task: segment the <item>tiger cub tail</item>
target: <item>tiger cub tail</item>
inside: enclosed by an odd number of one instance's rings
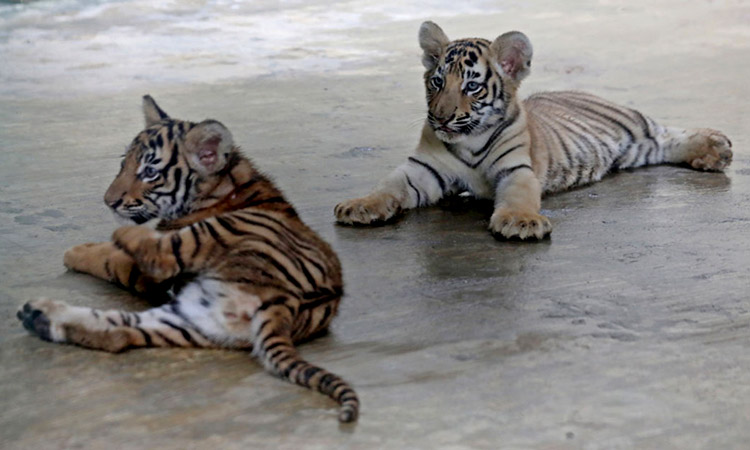
[[[269,323],[265,320],[260,326],[258,343],[254,348],[254,354],[270,372],[286,380],[299,385],[322,393],[328,396],[340,405],[338,420],[343,423],[353,422],[357,420],[360,406],[358,396],[352,387],[340,377],[326,370],[307,362],[300,357],[290,337],[283,332],[273,331],[264,334],[263,328],[273,329],[274,327],[263,325]]]

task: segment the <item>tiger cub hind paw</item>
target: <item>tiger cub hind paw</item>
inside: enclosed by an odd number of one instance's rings
[[[695,136],[697,149],[692,153],[692,158],[687,161],[694,169],[709,171],[722,171],[731,164],[733,155],[732,146],[731,142],[726,135],[719,131],[711,129],[699,129]]]
[[[552,225],[548,218],[540,214],[532,212],[520,212],[509,210],[498,209],[491,216],[489,230],[496,239],[503,240],[539,241],[550,235],[552,229]]]
[[[62,315],[67,307],[66,303],[43,298],[42,298],[25,303],[17,312],[16,316],[22,323],[23,327],[31,333],[46,341],[55,342],[65,342],[65,333],[63,327],[56,321],[54,317]]]
[[[334,212],[337,222],[341,224],[350,225],[364,225],[381,223],[386,222],[395,217],[401,210],[399,202],[395,197],[389,194],[371,194],[365,197],[349,200],[340,203],[335,207]]]

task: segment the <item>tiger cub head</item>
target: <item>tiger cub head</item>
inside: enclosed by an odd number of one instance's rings
[[[458,143],[470,136],[480,134],[502,121],[515,101],[515,95],[522,79],[529,74],[533,49],[530,42],[523,33],[512,31],[501,35],[493,41],[476,38],[450,41],[440,27],[433,22],[427,21],[422,24],[419,31],[419,40],[423,53],[422,62],[426,70],[424,77],[428,110],[428,122],[442,142]]]
[[[172,220],[190,213],[194,204],[201,199],[201,192],[208,192],[226,177],[227,167],[238,155],[230,131],[215,119],[196,123],[170,118],[149,95],[143,97],[143,107],[146,128],[133,139],[123,157],[120,171],[106,192],[104,200],[117,217],[140,224],[155,218]]]

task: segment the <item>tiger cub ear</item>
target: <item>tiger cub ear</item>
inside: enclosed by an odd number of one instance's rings
[[[193,168],[203,175],[211,175],[216,173],[225,167],[234,146],[233,139],[230,132],[224,125],[217,121],[213,120],[205,120],[194,127],[185,135],[184,146],[187,158]]]
[[[503,34],[496,39],[491,45],[491,49],[504,73],[513,79],[514,81],[519,82],[530,73],[531,60],[533,53],[533,49],[530,41],[525,34],[517,31],[512,31]]]
[[[429,21],[425,21],[420,27],[418,36],[420,45],[424,52],[422,58],[422,62],[424,66],[428,71],[434,69],[444,49],[450,42],[447,36],[439,26],[433,22]]]
[[[156,103],[153,98],[149,95],[145,95],[143,98],[143,110],[145,118],[145,123],[147,128],[161,121],[170,118]]]

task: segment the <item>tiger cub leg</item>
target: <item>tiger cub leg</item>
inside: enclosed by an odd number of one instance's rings
[[[687,163],[694,169],[710,171],[721,171],[730,165],[733,155],[731,142],[726,135],[719,131],[705,128],[687,130],[668,127],[657,137],[660,147],[664,149],[664,161],[670,163]]]
[[[438,163],[424,155],[410,157],[408,161],[395,169],[374,191],[367,196],[341,202],[335,207],[334,212],[338,223],[350,225],[358,224],[363,225],[387,221],[402,211],[418,207],[432,205],[448,194],[452,187],[448,177],[442,169],[438,169]]]
[[[651,136],[640,138],[624,149],[614,162],[613,167],[618,168],[630,168],[653,164],[667,163],[678,164],[688,164],[694,169],[710,171],[722,171],[731,164],[733,154],[731,141],[720,131],[705,128],[701,129],[683,129],[671,127],[661,127],[652,123],[650,128],[652,132]]]
[[[552,227],[548,218],[540,214],[541,204],[541,186],[530,166],[522,165],[508,169],[498,174],[498,179],[496,190],[495,209],[490,219],[489,231],[498,239],[525,240],[542,239],[551,232]]]
[[[17,317],[28,331],[44,340],[52,342],[74,344],[84,347],[112,352],[118,352],[135,347],[214,347],[212,343],[177,312],[171,304],[141,312],[128,312],[116,310],[98,310],[90,308],[73,306],[63,302],[47,299],[39,299],[25,303],[17,313]]]
[[[65,252],[64,257],[64,265],[69,269],[88,274],[131,290],[139,294],[152,293],[165,293],[168,287],[143,274],[133,259],[111,242],[103,242],[99,243],[88,243],[75,246]]]
[[[339,420],[347,423],[356,419],[359,405],[357,395],[347,383],[339,377],[302,359],[296,350],[295,343],[318,332],[328,326],[336,311],[340,298],[336,295],[326,299],[316,298],[309,299],[304,303],[288,291],[266,286],[255,286],[251,282],[233,283],[210,278],[204,279],[198,278],[179,291],[175,304],[179,305],[179,315],[226,347],[243,347],[252,346],[254,356],[271,372],[288,381],[320,392],[340,403]]]

